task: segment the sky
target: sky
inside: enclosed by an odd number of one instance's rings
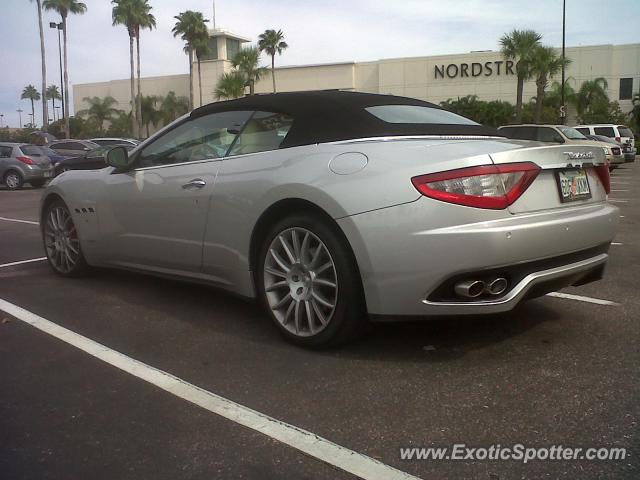
[[[216,0],[216,26],[255,40],[266,28],[282,29],[289,47],[276,61],[278,65],[291,65],[375,60],[389,58],[461,53],[477,50],[497,50],[500,35],[513,29],[531,28],[543,34],[543,43],[560,47],[562,36],[562,0],[342,0]],[[28,0],[0,0],[0,109],[4,125],[18,127],[18,107],[23,110],[23,123],[29,122],[30,102],[19,98],[25,85],[41,86],[41,67],[36,2]],[[71,16],[68,21],[69,63],[69,84],[129,78],[128,36],[125,27],[112,27],[110,0],[84,0],[88,10],[83,16]],[[640,39],[636,26],[640,17],[640,0],[567,0],[566,46],[637,43]],[[171,32],[177,13],[189,9],[202,11],[207,19],[212,19],[212,0],[149,0],[157,21],[157,29],[143,32],[141,39],[141,76],[152,76],[188,73],[188,63],[181,40],[173,37]],[[48,27],[50,21],[61,21],[55,12],[44,12],[47,71],[47,85],[60,83],[57,31]],[[42,108],[39,101],[36,105],[36,121],[40,124]]]

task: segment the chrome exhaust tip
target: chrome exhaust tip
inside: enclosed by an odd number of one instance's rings
[[[504,278],[498,278],[490,282],[487,286],[487,292],[490,294],[495,296],[503,294],[506,290],[508,286],[508,281]]]
[[[481,295],[484,291],[486,287],[485,282],[478,280],[468,280],[457,283],[454,288],[456,294],[461,297],[470,298],[475,298]]]

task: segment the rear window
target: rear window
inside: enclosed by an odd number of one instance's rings
[[[618,130],[619,132],[621,137],[629,137],[633,138],[633,133],[628,127],[624,126],[618,126]]]
[[[19,147],[22,153],[26,155],[33,156],[42,156],[43,154],[41,148],[41,147],[33,145],[24,145],[20,147]]]
[[[575,129],[570,127],[558,127],[559,130],[568,138],[574,140],[586,140],[586,138],[582,133]]]
[[[613,127],[594,127],[594,133],[597,135],[603,135],[608,137],[613,138],[616,136]]]
[[[456,114],[448,111],[429,107],[413,105],[381,105],[364,108],[366,111],[384,122],[398,124],[444,124],[467,125],[479,125],[478,123]]]
[[[537,133],[535,127],[505,127],[500,129],[507,137],[512,139],[529,140],[537,140]]]
[[[584,135],[589,135],[590,133],[588,128],[577,128],[575,129]]]

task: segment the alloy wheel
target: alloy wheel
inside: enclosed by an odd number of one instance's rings
[[[18,174],[11,172],[5,178],[5,183],[8,188],[13,190],[14,189],[18,188],[20,184],[20,179],[18,175]]]
[[[70,273],[81,259],[80,244],[75,226],[68,210],[62,206],[56,206],[48,212],[44,228],[44,237],[46,252],[49,259],[54,267],[62,273]]]
[[[326,245],[313,232],[301,227],[292,227],[281,232],[274,237],[267,252],[263,268],[265,294],[268,305],[277,321],[289,332],[297,336],[306,337],[318,334],[328,326],[334,314],[338,297],[338,279],[333,259]]]

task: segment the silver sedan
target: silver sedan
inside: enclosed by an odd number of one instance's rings
[[[65,172],[50,183],[42,199],[41,222],[46,254],[54,271],[64,276],[78,276],[91,266],[123,268],[208,284],[260,302],[286,338],[305,347],[333,344],[355,337],[367,321],[432,315],[487,314],[512,310],[521,301],[564,287],[601,279],[618,219],[618,210],[607,202],[609,175],[602,149],[585,146],[561,146],[506,139],[500,133],[423,101],[400,97],[335,91],[323,91],[251,96],[204,106],[177,120],[130,152],[117,146],[107,154],[107,169]]]

